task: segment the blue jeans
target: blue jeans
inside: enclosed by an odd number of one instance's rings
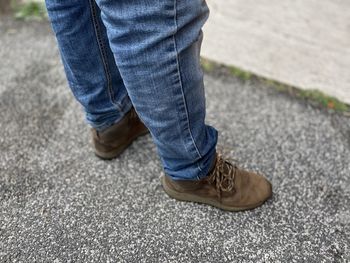
[[[215,149],[217,141],[217,131],[212,127],[205,124],[205,99],[203,79],[199,58],[202,35],[201,29],[210,12],[204,0],[46,0],[47,9],[58,44],[69,85],[74,95],[85,109],[87,122],[96,129],[102,130],[117,122],[134,106],[138,114],[151,133],[166,173],[174,179],[199,179],[207,175],[211,166],[215,159]]]

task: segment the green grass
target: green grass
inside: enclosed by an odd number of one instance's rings
[[[47,17],[47,13],[46,11],[45,4],[42,2],[38,2],[32,1],[34,2],[30,2],[21,4],[14,4],[15,16],[16,19],[27,20],[41,20]]]
[[[240,79],[244,81],[250,80],[253,76],[253,74],[249,72],[245,71],[233,66],[229,66],[230,73]]]
[[[268,86],[272,87],[281,92],[287,93],[293,96],[297,97],[301,99],[306,100],[317,106],[326,107],[324,108],[332,109],[339,112],[350,112],[350,107],[346,104],[331,96],[325,94],[320,91],[314,89],[308,90],[304,90],[285,84],[272,80],[267,79],[265,78],[261,78],[264,82]]]
[[[235,76],[244,81],[246,81],[250,79],[255,76],[252,73],[242,70],[239,68],[232,66],[224,66],[217,63],[204,58],[201,58],[201,64],[204,71],[209,73],[219,68],[223,68],[230,74]]]
[[[213,62],[203,58],[201,58],[201,65],[204,71],[207,72],[212,72],[215,68],[217,65]]]
[[[297,92],[297,96],[305,99],[313,101],[322,106],[331,109],[333,109],[340,112],[346,112],[350,110],[348,105],[345,104],[341,102],[337,99],[333,97],[327,95],[317,90],[298,90]]]
[[[350,114],[350,106],[346,104],[331,96],[329,96],[317,90],[303,90],[299,88],[295,87],[276,81],[259,76],[252,73],[233,66],[225,66],[201,57],[201,62],[203,70],[208,73],[214,72],[215,70],[222,69],[229,74],[234,76],[238,78],[243,81],[248,81],[254,79],[260,81],[266,85],[275,89],[279,91],[304,100],[308,102],[313,105],[324,108],[330,109],[335,111],[344,113],[344,115],[349,116]]]

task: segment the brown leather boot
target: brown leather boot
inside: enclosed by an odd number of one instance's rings
[[[260,206],[272,195],[272,187],[269,181],[262,176],[255,173],[246,171],[227,161],[221,156],[221,155],[217,154],[216,162],[212,170],[207,177],[203,178],[200,180],[173,180],[168,176],[163,176],[161,179],[164,190],[171,197],[183,201],[189,201],[208,204],[224,210],[233,211],[238,211],[250,209]]]
[[[91,129],[94,148],[96,155],[102,159],[112,159],[118,157],[136,138],[149,132],[145,125],[141,121],[133,107],[120,121],[105,130],[101,132],[98,131],[93,128]]]

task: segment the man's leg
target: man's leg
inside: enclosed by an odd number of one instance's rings
[[[95,153],[99,158],[108,159],[118,157],[138,136],[148,133],[147,129],[135,113],[121,77],[109,46],[105,28],[101,20],[99,8],[93,0],[70,1],[66,0],[47,0],[46,3],[52,26],[56,35],[67,78],[73,93],[85,110],[87,122],[92,126],[92,139]]]
[[[208,9],[204,0],[163,0],[159,1],[153,0],[96,0],[102,11],[101,17],[105,24],[113,53],[130,97],[136,109],[151,132],[157,147],[167,175],[162,177],[162,184],[165,191],[168,195],[179,200],[190,201],[209,204],[225,210],[236,211],[254,208],[260,205],[271,196],[272,191],[271,184],[262,176],[239,168],[220,155],[216,154],[217,132],[214,128],[205,124],[205,100],[203,84],[203,75],[200,68],[199,57],[202,34],[201,29],[208,16]]]
[[[116,62],[131,100],[141,118],[149,129],[157,146],[166,173],[174,179],[198,179],[206,176],[215,160],[215,149],[217,141],[217,130],[205,124],[205,99],[203,83],[203,75],[200,67],[199,56],[201,42],[202,38],[201,29],[208,16],[208,8],[203,0],[180,1],[172,0],[137,0],[133,1],[125,0],[96,0],[102,12],[101,17],[106,26],[111,48],[115,56]]]
[[[203,0],[182,1],[178,0],[131,0],[96,0],[102,11],[102,19],[106,27],[110,45],[127,91],[132,102],[142,119],[150,130],[156,144],[166,172],[168,176],[162,177],[162,182],[164,189],[168,195],[180,200],[191,201],[209,204],[227,210],[235,211],[253,208],[260,205],[272,195],[271,185],[263,176],[240,169],[216,153],[217,131],[212,127],[205,125],[205,100],[202,74],[199,63],[199,56],[201,41],[201,29],[208,15],[208,8]],[[81,57],[74,57],[76,46],[68,42],[60,43],[68,78],[72,77],[69,67],[77,62],[77,72],[82,74],[73,74],[72,84],[83,82],[86,72],[92,73],[91,82],[100,76],[89,67],[85,70],[79,67]],[[48,8],[59,17],[63,13],[70,22],[63,34],[74,35],[74,31],[85,31],[84,23],[78,20],[82,15],[82,5],[64,6],[62,10],[58,3],[56,8]],[[95,104],[98,100],[98,95],[90,100],[92,110],[99,107]],[[74,56],[71,62],[65,61],[65,52]],[[60,35],[60,24],[56,24],[56,34]],[[85,90],[79,95],[83,96],[89,91]],[[89,62],[94,63],[94,58],[88,58]],[[64,50],[65,45],[69,50]]]
[[[104,25],[101,21],[99,9],[93,0],[81,0],[77,1],[63,0],[46,0],[46,4],[48,12],[57,40],[69,85],[75,97],[82,105],[86,113],[86,119],[89,124],[98,130],[103,130],[121,119],[131,109],[132,105],[115,62],[113,55],[110,49]]]

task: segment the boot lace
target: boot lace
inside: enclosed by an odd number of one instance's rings
[[[234,183],[235,175],[237,171],[238,167],[235,165],[225,160],[223,156],[221,154],[217,154],[217,157],[215,166],[208,178],[209,183],[214,184],[215,184],[217,192],[219,198],[221,198],[221,193],[224,192],[229,192],[233,190],[234,190]]]

